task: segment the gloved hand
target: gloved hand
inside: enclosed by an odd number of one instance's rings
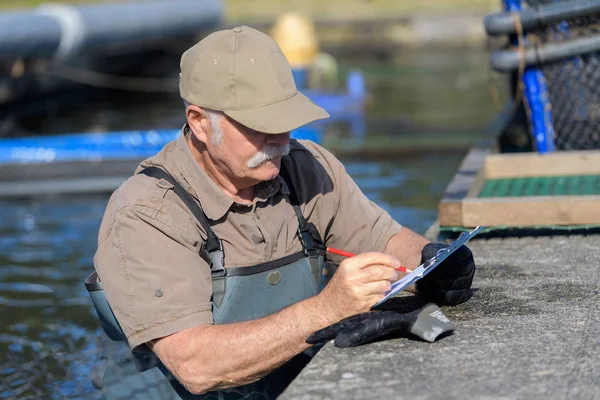
[[[407,314],[402,314],[395,311],[388,311],[374,310],[349,317],[337,323],[322,329],[314,333],[307,338],[306,343],[313,345],[326,342],[335,338],[335,346],[344,348],[357,346],[380,339],[388,335],[395,334],[406,336],[412,334],[432,343],[441,333],[453,331],[455,327],[436,305],[430,304],[423,308]]]
[[[453,253],[432,271],[424,277],[416,282],[417,292],[424,301],[435,303],[441,305],[457,305],[467,300],[475,272],[475,263],[471,252],[469,248],[463,245]],[[437,254],[439,250],[449,246],[442,243],[429,243],[422,250],[422,255],[421,264]]]

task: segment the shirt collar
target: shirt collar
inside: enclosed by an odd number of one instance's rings
[[[229,210],[234,203],[233,199],[225,194],[222,188],[215,183],[200,166],[193,156],[188,146],[186,138],[185,129],[183,129],[181,134],[177,140],[175,148],[174,161],[181,174],[180,181],[188,192],[199,200],[203,210],[207,217],[214,221],[221,219]],[[254,203],[266,200],[280,191],[284,194],[289,194],[289,190],[283,179],[280,175],[272,180],[259,183],[255,189]]]

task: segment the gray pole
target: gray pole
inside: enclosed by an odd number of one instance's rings
[[[505,12],[492,14],[485,17],[484,24],[487,34],[491,35],[512,34],[516,33],[515,21],[513,15],[516,15],[524,31],[530,30],[563,20],[590,15],[596,15],[600,13],[600,0],[580,0],[578,1],[558,2],[532,8],[525,8],[517,13],[513,13]]]
[[[160,0],[158,1],[143,1],[82,6],[75,6],[59,4],[48,4],[26,11],[12,12],[0,14],[0,59],[9,59],[35,57],[48,58],[66,58],[77,54],[98,53],[117,50],[121,51],[180,36],[196,34],[203,30],[217,27],[222,22],[224,6],[220,0]]]
[[[549,43],[539,46],[524,49],[524,62],[526,67],[529,66],[557,61],[566,58],[597,51],[600,51],[600,36],[591,36],[593,37],[582,38],[562,43]],[[502,72],[517,70],[521,63],[521,56],[518,49],[511,50],[495,51],[490,54],[490,63],[495,70]]]

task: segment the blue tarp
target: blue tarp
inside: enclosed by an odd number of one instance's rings
[[[180,129],[168,130],[133,131],[100,133],[87,133],[13,138],[0,140],[0,164],[44,163],[68,161],[87,161],[91,162],[115,159],[121,159],[144,158],[149,157],[161,150],[164,145],[177,138],[181,131]],[[322,135],[318,129],[310,127],[303,127],[292,132],[292,137],[298,139],[307,139],[319,143]]]

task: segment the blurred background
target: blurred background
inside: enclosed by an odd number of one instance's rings
[[[0,0],[0,398],[73,398],[95,396],[90,374],[100,355],[99,326],[83,281],[92,270],[98,227],[111,191],[130,174],[137,163],[174,137],[185,121],[177,84],[179,58],[182,52],[212,30],[246,23],[274,36],[292,63],[298,86],[333,115],[332,121],[296,132],[297,137],[310,137],[337,154],[366,195],[387,210],[399,222],[422,234],[436,219],[438,201],[470,145],[495,138],[495,122],[509,96],[506,76],[492,72],[487,58],[491,43],[484,31],[483,16],[503,9],[500,0],[292,0],[224,0],[105,2],[78,0],[53,5],[34,0]]]

